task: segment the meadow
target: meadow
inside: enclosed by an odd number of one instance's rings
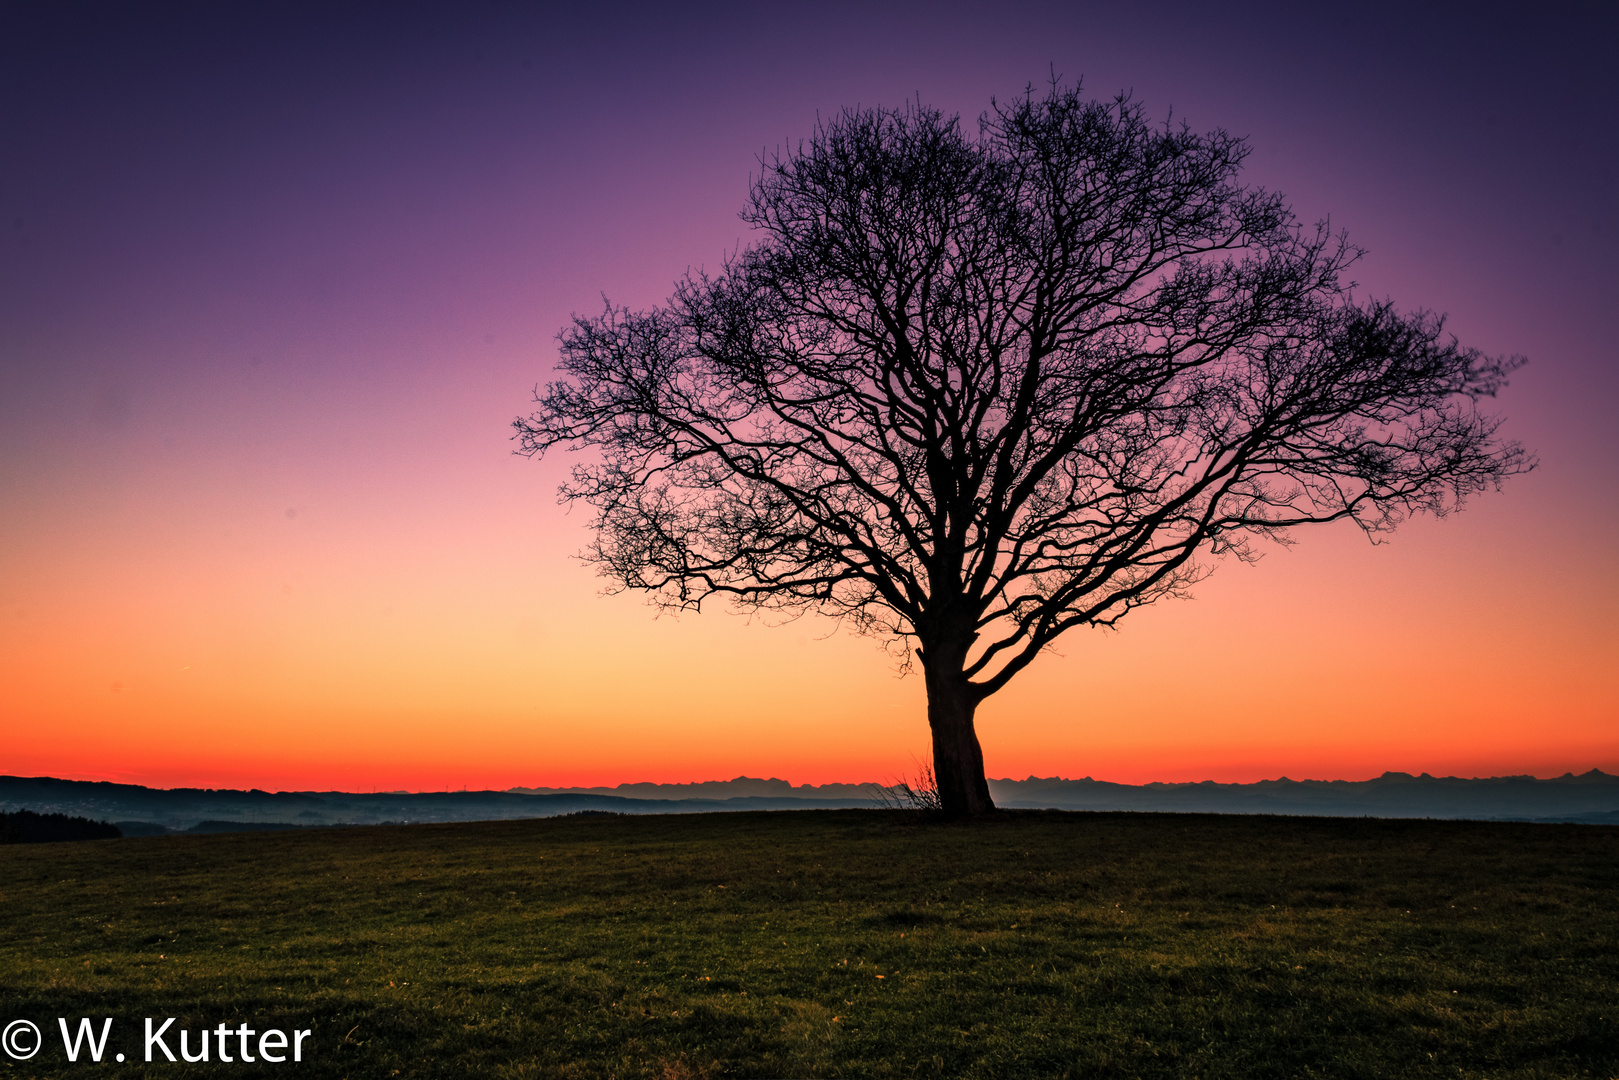
[[[1598,1078],[1619,1077],[1619,827],[1479,822],[1009,811],[970,826],[932,823],[902,812],[846,810],[530,820],[112,840],[0,847],[0,1021],[31,1019],[46,1031],[45,1049],[24,1063],[0,1057],[0,1076],[599,1077],[751,1077]],[[142,1063],[141,1023],[148,1016],[197,1033],[222,1023],[312,1031],[299,1064]],[[106,1056],[125,1052],[127,1064],[66,1064],[55,1018],[116,1018]]]

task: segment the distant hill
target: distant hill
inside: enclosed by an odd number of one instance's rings
[[[1035,778],[989,781],[993,797],[1003,807],[1270,814],[1324,816],[1415,817],[1493,820],[1548,820],[1619,824],[1619,777],[1594,770],[1578,775],[1571,773],[1552,779],[1518,776],[1467,779],[1393,772],[1365,781],[1267,780],[1249,784],[1187,783],[1118,784],[1090,779]]]
[[[710,798],[631,798],[587,792],[533,793],[522,791],[397,792],[269,792],[258,790],[180,788],[164,789],[108,782],[0,776],[0,811],[12,808],[104,818],[117,822],[127,835],[190,831],[206,821],[209,832],[233,825],[241,829],[272,823],[309,826],[495,820],[544,817],[590,810],[636,813],[703,812],[735,810],[825,808],[874,805],[870,796],[835,798],[718,796]]]
[[[792,785],[785,780],[748,778],[687,784],[625,784],[610,788],[518,788],[507,791],[351,793],[179,788],[161,789],[117,783],[0,776],[0,809],[111,820],[127,835],[151,835],[182,831],[237,831],[275,825],[305,826],[491,820],[543,817],[594,810],[633,814],[874,806],[871,784]],[[1119,784],[1091,779],[1038,778],[990,780],[991,793],[1001,807],[1076,810],[1450,818],[1619,824],[1619,777],[1596,770],[1549,779],[1520,776],[1465,779],[1391,772],[1367,781],[1268,780],[1250,784],[1188,783]]]
[[[871,801],[870,783],[838,783],[793,786],[789,781],[776,778],[762,779],[740,776],[732,780],[671,784],[645,782],[620,784],[613,787],[567,788],[523,787],[511,788],[512,792],[528,794],[591,794],[654,800],[666,800],[752,798],[785,798],[819,800],[851,800],[867,806]]]
[[[1113,811],[1256,813],[1319,816],[1344,816],[1587,820],[1619,824],[1619,777],[1595,771],[1545,780],[1524,776],[1467,779],[1391,772],[1367,781],[1295,781],[1285,778],[1246,784],[1203,782],[1130,785],[1083,778],[1074,781],[1063,777],[989,780],[992,796],[1002,807]],[[512,791],[534,794],[590,794],[652,800],[763,798],[806,800],[852,800],[870,806],[870,784],[792,785],[786,780],[739,777],[733,780],[683,784],[628,783],[609,788],[516,788]]]

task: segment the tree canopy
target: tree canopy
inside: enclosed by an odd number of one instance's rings
[[[1239,137],[1150,120],[1129,98],[1088,102],[1074,86],[993,105],[974,130],[924,105],[845,111],[798,146],[765,159],[742,216],[758,237],[712,273],[690,272],[663,306],[640,313],[610,306],[562,332],[560,377],[536,393],[537,411],[515,422],[522,453],[589,448],[561,495],[596,508],[590,557],[618,587],[646,591],[660,604],[693,609],[715,594],[754,608],[822,611],[911,649],[924,669],[940,799],[949,814],[991,809],[973,710],[1074,626],[1111,626],[1135,608],[1184,592],[1220,555],[1253,558],[1256,538],[1286,539],[1299,526],[1349,519],[1375,538],[1415,512],[1443,513],[1533,463],[1480,407],[1521,360],[1486,356],[1446,335],[1441,317],[1356,296],[1345,274],[1361,252],[1326,225],[1301,225],[1279,195],[1237,182],[1247,147]]]

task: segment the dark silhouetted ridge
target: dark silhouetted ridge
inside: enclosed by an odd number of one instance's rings
[[[259,830],[317,826],[522,819],[594,812],[633,814],[876,807],[871,784],[792,785],[783,780],[747,778],[686,784],[629,783],[615,788],[571,789],[520,788],[507,791],[383,792],[275,792],[193,788],[157,789],[130,784],[0,776],[0,809],[84,821],[87,825],[131,835]],[[1393,772],[1365,781],[1274,779],[1245,784],[1205,782],[1128,784],[1061,777],[989,780],[995,803],[1006,808],[1075,810],[1544,821],[1619,824],[1619,777],[1593,770],[1549,779],[1514,776],[1469,779]],[[117,822],[117,828],[87,820],[96,818]]]
[[[119,828],[107,822],[59,813],[39,813],[25,809],[0,814],[0,843],[39,843],[107,839],[116,839],[123,835]]]

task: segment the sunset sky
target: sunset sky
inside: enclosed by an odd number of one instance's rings
[[[0,772],[182,786],[431,789],[781,776],[795,783],[882,780],[913,772],[929,747],[920,677],[900,678],[877,645],[810,617],[784,626],[724,611],[661,618],[637,596],[606,597],[580,552],[589,514],[555,504],[569,459],[515,457],[510,425],[549,373],[569,313],[657,305],[687,268],[714,267],[748,235],[737,215],[762,152],[793,144],[842,107],[922,101],[970,117],[1054,71],[1101,98],[1129,89],[1149,110],[1249,138],[1245,181],[1284,192],[1305,221],[1327,216],[1370,252],[1354,273],[1365,294],[1443,312],[1464,344],[1530,358],[1494,407],[1542,465],[1445,520],[1417,519],[1376,548],[1351,527],[1307,530],[1254,565],[1224,564],[1187,600],[1136,612],[1115,632],[1075,632],[978,712],[989,775],[1147,780],[1363,779],[1388,769],[1472,776],[1619,769],[1619,264],[1608,245],[1619,239],[1619,25],[1612,5],[1354,4],[1307,17],[1293,4],[645,4],[362,6],[6,4],[0,27]]]

